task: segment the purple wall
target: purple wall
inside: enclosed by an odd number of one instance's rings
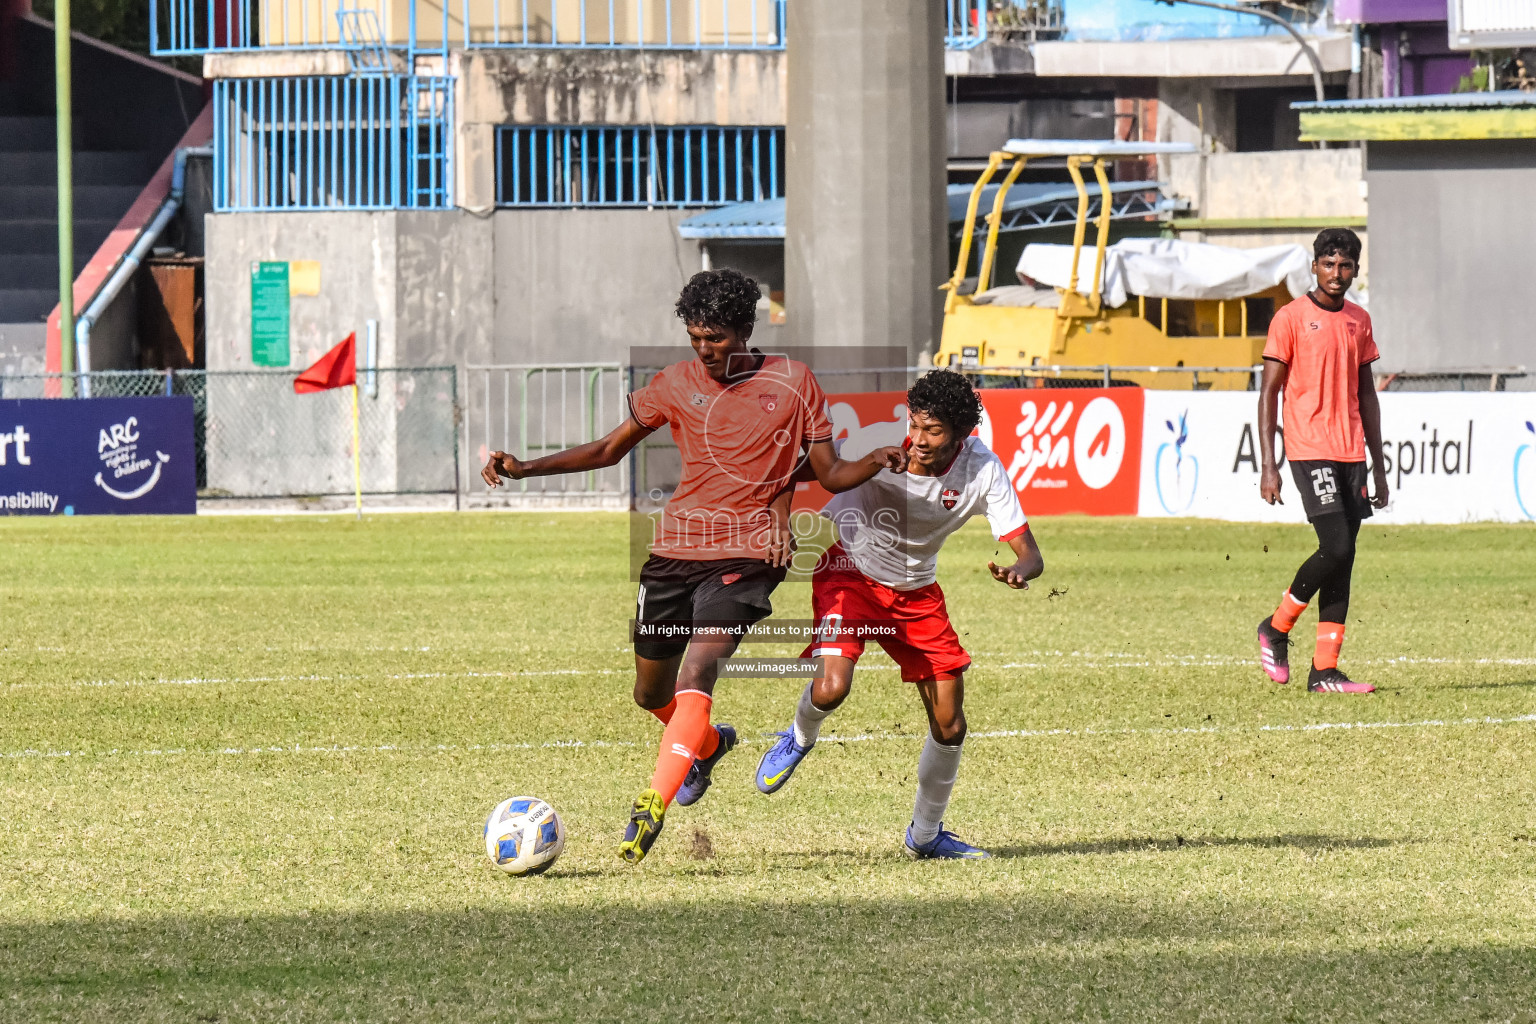
[[[1335,19],[1343,22],[1369,24],[1419,22],[1437,22],[1444,23],[1448,21],[1448,0],[1335,0],[1334,11]]]
[[[1443,25],[1425,26],[1419,25],[1384,24],[1372,27],[1377,38],[1373,44],[1381,50],[1383,57],[1383,94],[1389,97],[1453,93],[1461,78],[1472,70],[1470,54],[1450,50]]]

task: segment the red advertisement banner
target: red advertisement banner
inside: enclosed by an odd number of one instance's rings
[[[985,417],[975,433],[1000,457],[1028,515],[1079,513],[1098,515],[1136,515],[1139,495],[1144,396],[1141,388],[1075,389],[994,389],[981,391]],[[899,444],[906,434],[907,411],[903,392],[828,395],[835,440],[842,440],[844,458],[855,457],[882,445]],[[794,507],[819,509],[829,496],[815,483],[800,485]]]

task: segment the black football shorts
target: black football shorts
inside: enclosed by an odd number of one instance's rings
[[[787,574],[787,567],[770,565],[760,559],[744,558],[704,560],[675,559],[651,554],[640,571],[636,615],[632,635],[636,655],[660,661],[683,653],[695,629],[703,627],[726,629],[740,635],[772,613],[771,593]]]
[[[1326,515],[1342,513],[1352,520],[1363,520],[1371,517],[1374,512],[1369,500],[1367,462],[1311,461],[1292,461],[1290,464],[1309,522]]]

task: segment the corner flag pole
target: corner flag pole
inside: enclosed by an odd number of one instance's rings
[[[361,495],[361,487],[359,405],[358,386],[355,382],[352,386],[352,417],[354,460],[354,474],[356,505],[356,512],[358,520],[362,520]]]
[[[74,221],[72,150],[71,10],[69,0],[59,0],[54,6],[55,68],[57,224],[61,394],[69,398],[76,394],[75,360],[76,348],[73,295],[74,269]]]

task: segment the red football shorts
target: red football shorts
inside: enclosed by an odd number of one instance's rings
[[[851,568],[825,568],[831,565],[851,566],[851,560],[835,545],[813,575],[812,603],[818,632],[815,640],[805,650],[801,657],[840,656],[857,662],[868,640],[873,638],[900,667],[903,682],[955,679],[971,664],[950,622],[943,593],[937,582],[916,590],[900,591],[880,583]]]

